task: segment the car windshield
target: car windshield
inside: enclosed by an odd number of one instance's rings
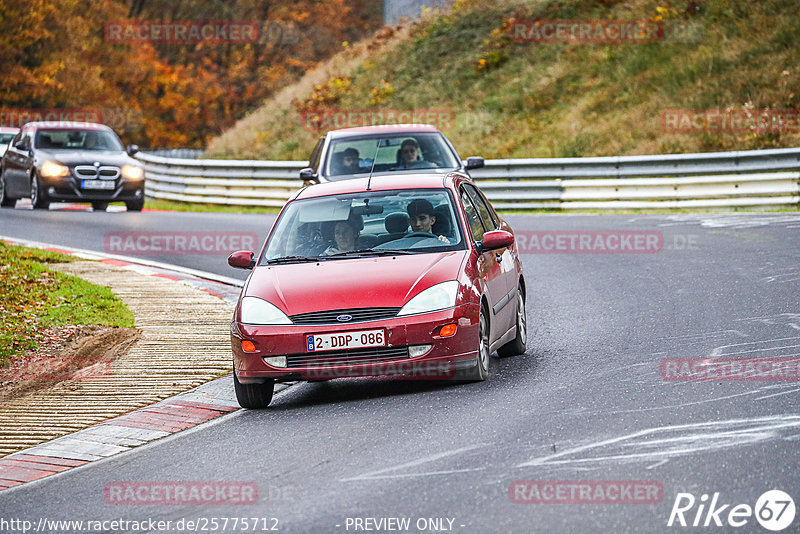
[[[332,140],[328,152],[329,156],[324,163],[324,174],[334,180],[346,178],[355,174],[380,173],[399,173],[425,169],[429,172],[443,171],[447,172],[458,168],[459,164],[454,153],[440,133],[399,133],[395,135],[384,134],[377,136],[336,139]]]
[[[0,133],[0,145],[6,145],[14,138],[15,134],[13,133]]]
[[[465,247],[450,193],[444,189],[422,189],[414,190],[374,191],[321,197],[295,201],[287,206],[270,236],[261,264],[325,259],[329,260],[392,254],[416,254],[461,249]]]
[[[112,133],[100,130],[72,130],[58,129],[56,130],[41,130],[37,131],[35,139],[35,147],[45,149],[70,149],[106,151],[120,151],[124,150],[122,145],[116,136]]]

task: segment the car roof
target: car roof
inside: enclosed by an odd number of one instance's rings
[[[4,126],[0,126],[0,133],[15,133],[19,132],[19,128],[13,127]]]
[[[26,123],[23,127],[26,129],[45,129],[52,130],[67,129],[104,130],[113,131],[107,125],[96,123],[73,121],[39,121]]]
[[[366,178],[354,178],[311,185],[301,190],[294,200],[340,194],[354,193],[366,191],[368,180],[371,191],[380,191],[427,188],[435,188],[439,189],[452,186],[456,178],[463,176],[455,173],[443,174],[424,173],[414,174],[392,175],[382,175],[374,176],[370,179]]]
[[[337,138],[363,135],[392,133],[396,134],[427,133],[441,133],[435,126],[424,124],[397,124],[393,125],[381,125],[357,127],[333,130],[329,131],[329,136]]]

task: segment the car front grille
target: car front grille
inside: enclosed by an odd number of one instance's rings
[[[396,316],[401,308],[363,308],[361,309],[353,309],[325,311],[314,312],[289,316],[293,323],[297,325],[345,324],[392,318]],[[348,314],[352,319],[345,321],[341,321],[336,318],[343,316]]]
[[[92,179],[115,179],[120,176],[120,168],[115,166],[103,166],[97,167],[89,165],[80,165],[75,167],[75,173],[79,178]]]
[[[327,351],[320,353],[310,353],[287,355],[287,368],[320,368],[347,365],[372,364],[408,359],[408,346],[394,346],[392,347],[377,347],[339,351]]]

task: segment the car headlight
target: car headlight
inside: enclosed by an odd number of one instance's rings
[[[50,161],[46,161],[41,167],[40,174],[45,177],[55,177],[68,176],[70,175],[70,171],[68,167],[64,165]]]
[[[398,314],[400,316],[431,312],[453,307],[455,306],[456,298],[458,291],[459,283],[454,280],[437,284],[421,292],[404,305]]]
[[[143,168],[137,166],[131,165],[124,165],[121,170],[123,177],[132,180],[138,180],[142,178],[144,174]]]
[[[255,297],[244,297],[241,302],[241,322],[246,324],[265,325],[289,325],[293,324],[286,314],[285,314],[275,306],[265,300]]]

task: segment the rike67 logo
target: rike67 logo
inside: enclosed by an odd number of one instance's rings
[[[753,516],[762,527],[771,531],[781,531],[792,525],[796,512],[796,506],[791,496],[780,490],[769,490],[762,494],[757,500],[754,507],[744,504],[733,505],[721,502],[719,492],[714,493],[709,503],[709,494],[703,494],[698,501],[692,493],[678,493],[672,507],[667,526],[697,527],[724,526],[737,528],[750,524]]]

